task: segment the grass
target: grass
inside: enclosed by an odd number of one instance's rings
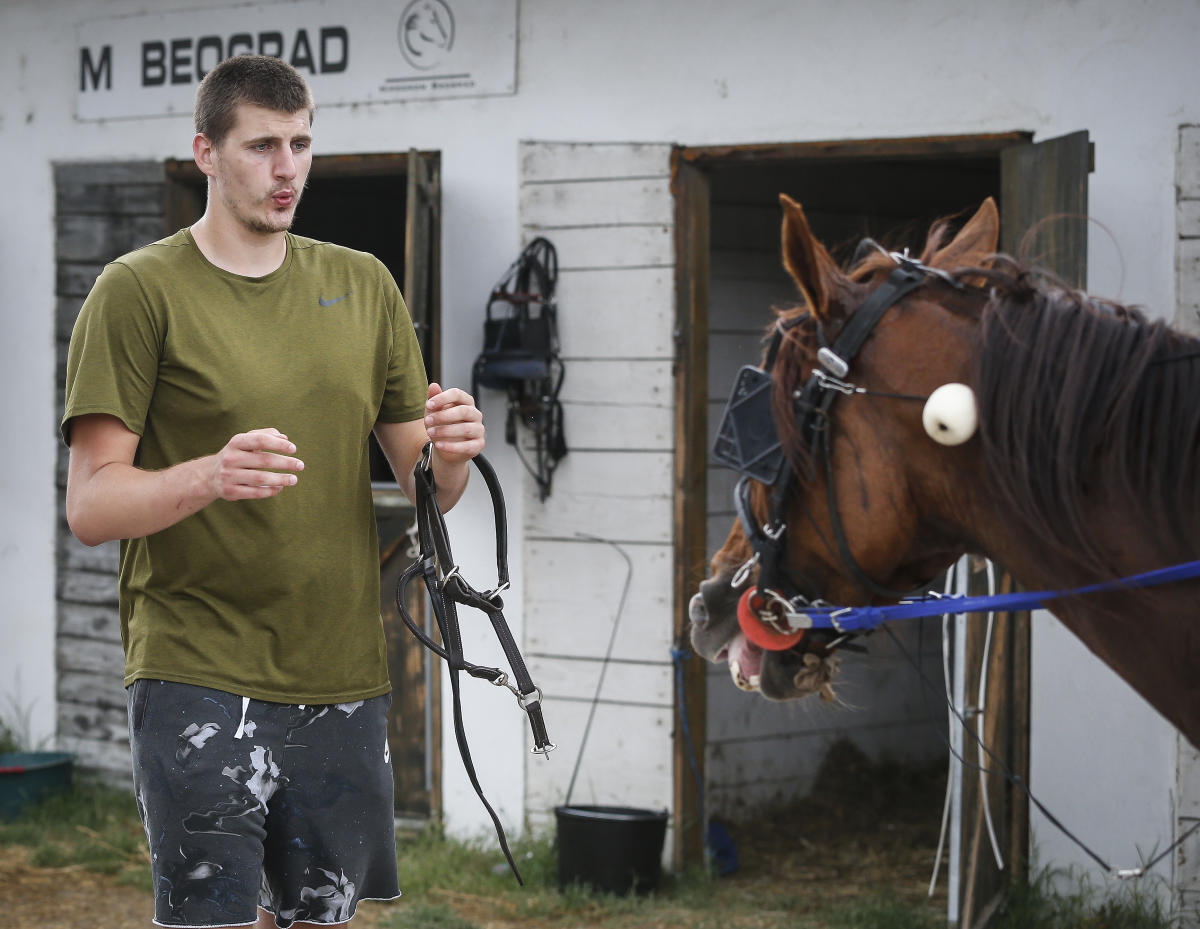
[[[759,819],[730,825],[741,855],[742,869],[732,877],[716,877],[701,868],[664,876],[658,890],[645,896],[616,897],[573,886],[561,892],[556,883],[556,850],[550,836],[519,838],[512,847],[526,885],[518,887],[491,835],[475,843],[452,840],[436,827],[399,837],[398,856],[404,899],[380,915],[380,929],[483,929],[488,926],[534,929],[676,929],[936,929],[945,927],[944,900],[927,901],[923,888],[928,872],[928,824],[922,810],[931,797],[936,804],[937,785],[910,784],[921,801],[906,812],[896,798],[901,772],[894,772],[879,803],[892,817],[862,809],[864,794],[848,781],[859,803],[843,810],[825,794],[821,803],[830,820],[822,826],[804,801],[786,811],[764,811]],[[84,869],[114,876],[117,881],[151,890],[145,840],[130,793],[84,784],[28,810],[16,823],[0,823],[0,846],[24,846],[34,867]],[[993,929],[1166,929],[1174,923],[1156,886],[1143,880],[1103,889],[1061,872],[1042,868],[1027,887],[1015,888]]]
[[[1167,929],[1180,923],[1164,903],[1162,883],[1144,883],[1146,879],[1117,883],[1115,887],[1099,888],[1088,877],[1059,869],[1043,868],[1037,870],[1028,884],[1014,888],[1010,893],[1004,909],[995,925],[995,929]]]
[[[608,929],[655,929],[687,925],[691,929],[937,929],[945,924],[937,907],[873,894],[863,898],[817,902],[783,882],[765,882],[757,875],[728,879],[715,877],[703,869],[691,869],[679,875],[664,874],[657,892],[641,896],[615,896],[576,886],[559,891],[556,878],[556,851],[550,837],[520,839],[512,847],[526,885],[519,888],[491,839],[470,844],[448,839],[436,828],[400,839],[399,866],[405,896],[381,925],[393,929],[482,929],[486,925],[541,927],[604,927]]]
[[[14,753],[22,750],[21,743],[13,732],[2,722],[0,722],[0,754]]]
[[[78,868],[115,876],[119,882],[131,884],[150,890],[151,885],[145,836],[138,819],[134,801],[129,791],[118,791],[95,785],[77,785],[69,792],[51,797],[29,808],[13,823],[0,823],[0,846],[20,845],[28,849],[30,865],[43,868]]]

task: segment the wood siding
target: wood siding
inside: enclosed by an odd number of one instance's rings
[[[1194,335],[1200,335],[1200,125],[1180,126],[1177,171],[1177,289],[1175,325]],[[1200,814],[1200,751],[1181,735],[1177,735],[1175,836],[1193,827]],[[1183,914],[1200,914],[1200,841],[1194,836],[1175,852],[1175,903]]]
[[[631,585],[570,802],[667,809],[672,797],[673,678],[670,652],[675,605],[672,590],[674,412],[673,408],[674,248],[669,145],[524,143],[520,146],[520,214],[524,242],[545,235],[557,248],[560,270],[557,294],[561,347],[567,373],[561,395],[569,453],[557,469],[551,495],[540,503],[532,479],[526,478],[523,532],[525,651],[532,675],[544,689],[546,712],[559,747],[551,764],[529,755],[526,783],[526,817],[534,827],[550,823],[554,806],[564,801],[602,669],[626,574],[626,564],[613,542],[632,560]]]
[[[1200,126],[1188,125],[1180,128],[1177,168],[1177,299],[1175,323],[1178,327],[1194,335],[1200,335]]]
[[[77,754],[81,769],[111,784],[131,783],[125,695],[122,685],[124,666],[117,601],[118,542],[109,542],[91,549],[78,542],[68,529],[63,508],[68,449],[60,444],[58,474],[59,501],[57,569],[57,667],[58,731],[61,747]],[[106,262],[164,236],[165,175],[161,162],[112,163],[63,163],[55,166],[57,287],[56,292],[57,393],[56,416],[62,417],[66,354],[72,328],[87,294]]]

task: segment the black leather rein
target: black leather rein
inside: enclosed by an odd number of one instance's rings
[[[504,499],[495,471],[482,454],[472,459],[490,493],[495,518],[497,587],[485,592],[476,591],[463,577],[451,553],[447,529],[438,501],[432,466],[432,443],[427,443],[414,469],[418,558],[401,574],[396,587],[397,607],[406,626],[423,645],[444,659],[449,667],[453,702],[453,722],[460,755],[472,785],[493,822],[501,848],[518,882],[523,884],[497,814],[485,798],[471,758],[462,717],[459,671],[512,691],[522,709],[526,712],[534,742],[532,752],[545,755],[555,747],[548,737],[541,706],[542,691],[533,683],[503,614],[503,603],[500,594],[509,587],[507,556],[507,529]],[[509,664],[515,685],[502,669],[473,664],[465,659],[457,610],[460,603],[486,613]],[[409,613],[406,603],[408,585],[419,574],[424,580],[443,645],[434,642]]]

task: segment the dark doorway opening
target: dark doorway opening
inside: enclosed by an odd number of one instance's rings
[[[865,236],[890,249],[907,245],[919,252],[932,220],[957,214],[964,222],[988,195],[998,199],[1003,223],[1001,250],[1015,252],[1023,232],[1053,212],[1085,216],[1090,150],[1086,132],[1033,145],[1027,132],[995,135],[676,149],[674,161],[680,350],[677,466],[677,602],[686,603],[698,584],[709,556],[721,547],[736,516],[732,503],[733,474],[716,466],[709,454],[713,433],[738,366],[757,362],[772,307],[795,305],[799,295],[780,263],[780,192],[801,202],[816,235],[845,263]],[[846,736],[872,759],[917,751],[914,763],[946,751],[936,730],[918,688],[895,689],[900,673],[880,675],[879,660],[863,673],[853,701],[858,710],[832,720],[818,707],[776,706],[733,689],[726,670],[693,662],[684,668],[683,691],[703,771],[705,814],[732,803],[768,804],[806,793],[830,743]],[[989,667],[990,744],[1021,777],[1026,776],[1028,761],[1028,616],[1021,615],[998,632]],[[1004,880],[980,850],[979,792],[968,778],[955,814],[961,836],[970,836],[950,887],[948,905],[954,921],[981,921],[1002,897]],[[999,777],[986,787],[1009,862],[1019,867],[1027,850],[1028,809],[1023,798]],[[700,803],[687,767],[688,746],[676,738],[676,848],[685,859],[700,854]],[[1082,283],[1085,249],[1076,230],[1037,258],[1066,279]],[[978,682],[982,638],[976,624],[963,630],[967,693]],[[940,653],[925,651],[921,662],[940,666]],[[686,637],[686,611],[680,611],[677,635]],[[933,740],[914,738],[923,729]]]

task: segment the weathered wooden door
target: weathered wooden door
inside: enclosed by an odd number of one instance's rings
[[[678,602],[685,605],[706,574],[707,562],[705,520],[707,440],[708,316],[710,273],[710,189],[707,175],[678,152],[674,153],[672,191],[676,204],[677,370],[676,384],[675,527],[675,588]],[[674,781],[674,846],[676,867],[703,860],[705,817],[702,787],[705,781],[706,705],[706,666],[698,656],[682,664],[677,680],[676,709],[680,723],[676,726],[673,743]],[[690,650],[687,607],[675,611],[673,634],[680,654]]]
[[[1024,793],[998,772],[1004,767],[1028,784],[1030,614],[998,614],[989,628],[987,617],[971,615],[960,620],[959,688],[968,725],[979,735],[993,757],[986,757],[972,738],[962,739],[966,761],[994,772],[984,777],[971,770],[959,772],[950,858],[949,918],[962,929],[980,929],[988,924],[1005,896],[1011,870],[1024,868],[1029,842],[1029,808]],[[1087,186],[1093,158],[1087,131],[1082,131],[1038,143],[1014,146],[1001,152],[1001,249],[1051,271],[1073,286],[1086,285]],[[970,592],[981,592],[986,586],[982,573],[970,573]],[[999,588],[1011,588],[1011,580],[1001,575]]]
[[[407,533],[415,514],[410,502],[389,483],[375,485],[376,511],[380,534],[381,607],[388,643],[388,657],[393,699],[389,722],[389,742],[393,756],[396,807],[398,814],[420,820],[441,813],[441,780],[440,669],[433,657],[404,626],[396,600],[396,581],[413,560],[412,540]],[[406,157],[403,293],[418,336],[429,380],[437,380],[439,364],[437,309],[439,305],[440,221],[440,166],[436,157],[413,150]],[[406,609],[431,637],[437,638],[423,585],[415,583],[409,588]]]

